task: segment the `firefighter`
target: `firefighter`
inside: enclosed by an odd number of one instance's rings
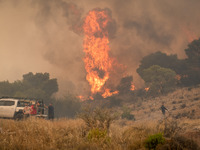
[[[167,108],[164,106],[164,102],[160,108],[162,112],[162,113],[165,117],[165,111],[167,110],[169,112]]]
[[[54,118],[54,108],[51,102],[49,105],[50,106],[47,106],[45,105],[46,108],[48,108],[48,118],[49,120],[53,120]]]
[[[31,107],[31,113],[29,114],[33,115],[37,115],[37,109],[36,104],[32,104]]]
[[[31,110],[30,106],[26,103],[24,108],[23,111],[24,117],[26,118],[30,116]]]
[[[54,118],[54,108],[52,104],[50,103],[48,107],[48,118],[51,120],[55,119]]]

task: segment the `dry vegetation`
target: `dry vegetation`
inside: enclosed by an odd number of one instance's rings
[[[52,121],[30,118],[24,121],[0,120],[0,149],[4,150],[4,149],[8,150],[17,149],[21,150],[26,149],[61,149],[90,150],[107,149],[122,150],[126,149],[130,150],[139,149],[145,149],[145,141],[149,135],[153,135],[158,133],[162,133],[165,139],[165,144],[157,146],[157,149],[187,149],[189,150],[194,149],[199,149],[197,145],[198,143],[200,145],[200,91],[200,87],[187,89],[189,88],[180,89],[166,96],[154,98],[133,104],[123,104],[126,105],[133,110],[130,114],[134,114],[136,121],[130,121],[123,119],[117,119],[113,121],[113,117],[109,116],[108,111],[102,110],[102,114],[99,110],[94,114],[89,113],[82,115],[82,119],[64,119]],[[165,102],[165,106],[169,109],[169,113],[165,119],[162,115],[159,108],[162,102]],[[92,117],[88,117],[91,114]]]
[[[174,92],[170,93],[167,95],[154,98],[145,99],[143,100],[139,100],[133,104],[123,104],[126,105],[134,111],[130,112],[135,115],[136,120],[158,120],[162,118],[163,117],[161,111],[160,112],[160,107],[164,101],[164,103],[165,107],[169,110],[169,114],[168,112],[167,115],[177,119],[186,118],[193,119],[200,119],[200,85],[194,88],[184,88],[178,89]]]

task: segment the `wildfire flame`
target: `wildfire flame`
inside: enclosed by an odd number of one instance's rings
[[[150,88],[151,87],[148,87],[144,89],[146,90],[144,91],[148,92]]]
[[[86,100],[84,96],[81,95],[76,97],[82,101],[85,101]]]
[[[130,90],[133,91],[135,90],[135,86],[132,82]]]
[[[101,96],[106,97],[112,94],[117,92],[110,92],[110,90],[105,88],[101,88],[105,85],[106,82],[109,78],[109,72],[111,69],[113,60],[109,57],[109,53],[108,55],[110,49],[108,43],[109,45],[108,31],[106,28],[109,21],[111,19],[107,13],[103,10],[93,10],[88,13],[88,14],[85,19],[83,27],[84,33],[84,39],[83,46],[85,54],[84,62],[87,73],[86,79],[87,79],[91,87],[91,93],[94,94],[98,92],[105,93]]]
[[[94,99],[91,95],[89,98],[90,100],[94,100]]]
[[[111,92],[110,89],[106,89],[104,93],[102,95],[104,98],[112,96],[114,94],[118,94],[120,92],[118,91]]]
[[[181,81],[181,75],[177,74],[175,78],[179,81],[180,79]]]

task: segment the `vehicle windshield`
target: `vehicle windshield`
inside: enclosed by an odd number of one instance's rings
[[[0,101],[0,106],[11,106],[15,104],[15,102],[13,101],[9,101],[4,100]]]
[[[30,106],[30,102],[24,101],[18,101],[17,107],[25,107],[27,103],[28,106]]]

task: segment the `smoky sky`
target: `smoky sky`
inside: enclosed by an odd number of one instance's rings
[[[158,51],[164,52],[168,54],[177,54],[180,59],[185,58],[184,48],[186,49],[190,38],[200,37],[200,30],[199,26],[200,22],[200,0],[164,0],[160,1],[156,0],[101,0],[78,0],[74,1],[70,0],[0,0],[0,27],[1,31],[0,38],[0,51],[1,55],[0,64],[0,81],[6,80],[13,81],[22,79],[22,75],[29,72],[49,72],[52,78],[57,78],[59,83],[59,94],[63,95],[69,91],[78,94],[85,94],[89,93],[90,87],[86,79],[86,73],[83,60],[84,54],[82,45],[84,36],[82,29],[83,20],[89,11],[96,8],[103,9],[107,9],[112,17],[114,24],[109,26],[109,31],[111,36],[110,41],[110,56],[116,59],[118,63],[126,66],[124,72],[120,72],[119,79],[126,75],[133,75],[133,81],[137,88],[142,86],[143,82],[136,72],[136,70],[139,65],[141,59],[148,54]]]

